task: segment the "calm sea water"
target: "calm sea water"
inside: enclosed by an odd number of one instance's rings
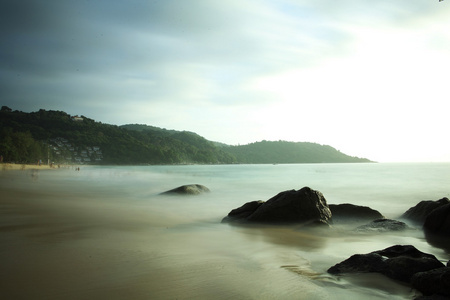
[[[219,165],[151,166],[117,167],[81,167],[81,172],[72,172],[72,170],[62,173],[41,172],[39,177],[55,187],[67,188],[64,183],[77,184],[88,187],[105,194],[110,193],[115,196],[121,194],[126,197],[123,201],[145,201],[157,198],[159,193],[184,184],[197,183],[208,187],[213,193],[201,198],[201,202],[207,202],[211,209],[207,213],[212,219],[221,217],[231,209],[253,200],[266,200],[281,191],[300,188],[307,186],[322,192],[329,204],[350,203],[369,206],[380,211],[387,217],[395,217],[422,200],[437,200],[443,197],[450,197],[450,163],[390,164],[300,164],[278,165]],[[197,201],[190,198],[189,202]]]
[[[428,243],[419,228],[400,233],[367,234],[355,233],[349,228],[335,228],[323,231],[286,227],[244,227],[221,224],[221,220],[230,210],[252,200],[267,200],[281,191],[308,186],[323,193],[329,204],[348,203],[369,206],[389,218],[395,218],[422,200],[437,200],[443,197],[450,197],[450,163],[393,164],[332,164],[173,166],[81,166],[81,170],[67,169],[33,172],[29,171],[1,172],[0,190],[6,195],[15,195],[8,205],[17,204],[13,210],[2,210],[2,217],[22,209],[20,203],[31,205],[44,213],[41,218],[25,219],[35,228],[32,235],[30,228],[8,233],[9,239],[19,234],[30,238],[32,247],[26,243],[22,246],[38,251],[51,241],[52,249],[71,249],[80,255],[98,255],[98,260],[92,260],[82,269],[78,284],[59,277],[51,279],[59,281],[57,291],[41,287],[41,295],[46,297],[60,295],[76,298],[80,296],[123,298],[111,290],[112,286],[124,292],[134,293],[134,299],[162,299],[173,298],[188,299],[225,298],[260,299],[380,299],[388,298],[411,299],[415,294],[408,287],[377,275],[334,277],[325,273],[328,268],[356,253],[365,253],[399,244],[412,244],[422,251],[432,253],[445,262],[450,258],[447,252]],[[162,196],[158,193],[192,182],[208,186],[212,193],[197,196]],[[22,213],[19,218],[3,222],[21,223],[28,214]],[[35,236],[46,236],[45,240],[36,241]],[[61,266],[68,262],[61,256]],[[58,220],[47,227],[49,220]],[[42,256],[43,261],[53,258]],[[91,270],[90,263],[98,267]],[[41,235],[36,234],[37,227]]]

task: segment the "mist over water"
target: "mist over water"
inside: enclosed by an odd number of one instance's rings
[[[450,164],[347,164],[163,166],[116,167],[82,166],[80,171],[68,170],[0,172],[1,211],[0,226],[1,288],[10,296],[56,299],[104,298],[115,299],[212,299],[240,298],[251,299],[382,299],[386,297],[411,300],[413,293],[409,288],[376,274],[337,277],[326,274],[328,268],[356,253],[365,253],[399,244],[411,244],[422,251],[434,254],[441,260],[449,260],[449,254],[428,244],[420,229],[397,233],[358,233],[345,226],[336,226],[329,230],[274,226],[234,226],[219,223],[230,210],[252,200],[267,200],[281,191],[308,186],[323,193],[329,204],[350,203],[369,206],[389,218],[395,218],[422,200],[436,200],[449,196]],[[167,196],[160,193],[191,182],[208,186],[212,193],[196,196]]]

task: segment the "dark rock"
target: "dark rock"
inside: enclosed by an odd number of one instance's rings
[[[435,294],[450,297],[450,268],[446,267],[440,268],[424,272],[419,272],[415,274],[412,278],[411,283],[413,288],[417,289],[425,295],[433,295]]]
[[[355,205],[346,203],[344,204],[330,204],[329,207],[332,214],[332,218],[333,222],[349,222],[368,221],[385,218],[382,214],[376,210],[374,210],[369,207]]]
[[[450,203],[433,210],[426,218],[423,227],[427,231],[433,233],[445,235],[450,235]]]
[[[382,256],[378,254],[374,253],[370,253],[366,254],[356,254],[352,256],[346,260],[328,269],[327,273],[333,274],[358,273],[369,273],[374,272],[383,273],[385,269],[385,265]]]
[[[396,221],[398,220],[384,219],[379,219],[371,222],[365,225],[360,226],[355,229],[356,231],[363,232],[367,232],[374,231],[378,232],[397,231],[405,230],[409,228],[404,222]]]
[[[424,222],[426,218],[433,210],[449,203],[450,203],[450,200],[445,197],[441,199],[436,201],[428,200],[426,200],[419,202],[416,206],[412,207],[405,212],[401,217],[402,218],[407,219],[420,224],[422,225]]]
[[[425,296],[424,295],[414,298],[414,300],[450,300],[450,297],[434,294],[433,295]]]
[[[424,232],[426,241],[431,245],[435,247],[443,249],[447,252],[450,253],[450,236],[447,235],[447,236],[440,233],[431,232],[430,230],[425,230]]]
[[[423,257],[437,260],[435,256],[434,255],[422,252],[413,246],[411,245],[395,245],[382,250],[379,250],[373,252],[389,258],[397,257],[402,256],[406,256],[414,258],[421,258]]]
[[[206,187],[202,185],[196,184],[191,184],[189,185],[184,185],[168,191],[161,193],[161,195],[172,194],[195,195],[211,191]]]
[[[351,256],[350,258],[330,268],[328,272],[332,274],[357,273],[361,273],[374,272],[383,274],[393,279],[409,283],[413,275],[417,273],[431,270],[445,266],[431,254],[424,253],[418,250],[414,246],[408,245],[405,246],[397,245],[385,249],[376,251],[366,254],[359,254]]]
[[[246,217],[237,220],[257,223],[286,224],[300,223],[307,224],[325,224],[329,225],[331,217],[331,212],[328,207],[325,197],[318,191],[313,190],[308,187],[305,187],[299,190],[292,190],[281,192],[267,201],[262,203],[256,203],[248,204],[248,208],[244,208],[247,204],[237,209],[236,215],[242,212],[248,212],[255,207],[257,208]],[[226,218],[226,221],[233,221],[233,218]]]
[[[410,282],[413,275],[419,272],[427,271],[433,269],[442,267],[444,265],[436,259],[428,258],[424,257],[418,258],[414,258],[406,256],[397,256],[399,257],[391,258],[386,260],[386,269],[383,274],[391,278],[408,283]]]
[[[222,221],[222,223],[229,222],[246,220],[246,218],[252,214],[258,208],[264,203],[264,201],[258,200],[259,201],[254,201],[245,203],[245,204],[238,208],[232,210]]]

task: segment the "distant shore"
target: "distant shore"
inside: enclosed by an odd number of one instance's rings
[[[1,171],[18,170],[44,170],[57,169],[58,167],[54,165],[40,164],[42,165],[34,164],[25,164],[5,163],[1,163],[0,165],[0,169]]]

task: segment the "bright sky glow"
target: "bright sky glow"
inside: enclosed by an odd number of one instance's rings
[[[450,68],[450,1],[424,0],[338,1],[321,0],[211,1],[192,0],[184,1],[5,1],[0,13],[0,104],[22,111],[61,110],[73,115],[83,115],[101,122],[119,125],[131,123],[146,124],[170,129],[194,131],[208,139],[229,144],[243,144],[263,140],[307,141],[330,145],[347,154],[383,162],[450,161],[450,142],[447,123],[449,106],[448,72]]]

